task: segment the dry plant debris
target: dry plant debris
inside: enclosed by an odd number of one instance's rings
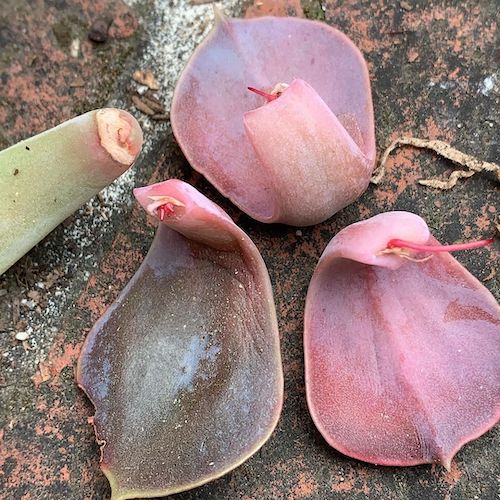
[[[499,182],[500,180],[500,166],[494,163],[483,161],[473,156],[462,152],[454,148],[449,144],[443,141],[437,140],[429,140],[410,137],[401,137],[394,140],[387,148],[382,155],[378,168],[372,177],[371,182],[376,185],[380,183],[385,173],[385,165],[388,158],[392,151],[401,146],[409,146],[431,150],[443,157],[450,160],[459,165],[467,168],[470,170],[456,170],[445,180],[432,179],[418,180],[419,184],[438,189],[447,190],[453,188],[460,178],[470,177],[477,172],[487,171],[495,173]]]
[[[155,97],[148,93],[148,94],[141,96],[137,94],[131,96],[131,98],[134,105],[138,110],[156,120],[164,120],[168,119],[168,115],[163,104]]]
[[[484,282],[493,279],[496,275],[497,274],[496,269],[493,268],[488,275],[483,280]]]
[[[150,89],[155,91],[161,89],[154,75],[151,70],[135,70],[132,76],[133,80],[142,85],[146,85]]]
[[[155,120],[167,120],[169,116],[164,105],[153,93],[161,88],[151,70],[135,70],[132,76],[133,80],[140,86],[135,89],[135,93],[130,97],[137,110],[149,116]]]

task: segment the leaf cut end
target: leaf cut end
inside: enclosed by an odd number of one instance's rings
[[[96,114],[96,119],[99,138],[101,146],[105,149],[114,160],[123,165],[129,166],[133,164],[137,157],[141,149],[143,138],[142,131],[136,119],[128,113],[122,110],[107,108],[98,111]]]

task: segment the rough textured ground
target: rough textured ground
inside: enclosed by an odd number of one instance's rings
[[[286,398],[282,417],[274,436],[256,455],[232,473],[197,490],[175,496],[179,499],[322,499],[326,498],[425,499],[491,499],[499,497],[500,468],[498,458],[500,431],[496,428],[458,453],[450,472],[431,465],[401,469],[371,466],[340,455],[325,444],[308,415],[304,394],[302,343],[302,319],[305,295],[315,264],[329,239],[345,225],[385,210],[406,208],[423,216],[441,242],[491,235],[498,220],[499,187],[489,175],[476,175],[447,192],[437,192],[416,184],[418,178],[448,174],[453,165],[429,153],[408,148],[399,150],[389,159],[387,176],[380,186],[371,186],[360,200],[321,225],[301,230],[259,224],[242,215],[187,165],[172,136],[168,120],[153,120],[134,108],[131,97],[139,87],[130,78],[135,69],[152,68],[162,88],[156,95],[168,110],[177,75],[194,47],[211,25],[210,7],[181,0],[42,0],[32,1],[4,0],[0,19],[0,149],[50,127],[78,113],[111,103],[131,110],[140,119],[147,137],[145,152],[135,169],[65,222],[0,278],[0,499],[103,499],[109,497],[108,485],[98,466],[98,450],[88,418],[94,409],[74,383],[74,367],[85,335],[138,267],[154,235],[143,214],[132,202],[130,187],[175,176],[189,181],[227,210],[256,243],[268,265],[276,296],[286,383]],[[372,78],[379,151],[400,134],[441,139],[486,160],[498,162],[500,56],[495,44],[497,17],[495,0],[451,0],[391,2],[387,0],[302,1],[305,16],[323,20],[347,33],[364,52]],[[499,298],[498,246],[456,256]],[[87,39],[89,27],[97,18],[109,25],[108,40],[100,45]],[[250,2],[223,1],[226,12],[241,16]],[[286,1],[288,13],[300,13],[297,1]],[[268,1],[252,10],[252,15],[270,11]],[[14,337],[24,331],[29,336],[23,343]]]

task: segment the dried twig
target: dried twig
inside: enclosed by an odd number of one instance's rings
[[[437,140],[428,140],[409,137],[401,137],[392,142],[382,155],[378,168],[370,180],[374,184],[379,184],[385,173],[385,164],[391,152],[398,147],[406,145],[421,148],[429,149],[435,152],[439,155],[469,169],[454,171],[447,180],[442,181],[437,179],[423,180],[418,181],[420,184],[440,189],[451,189],[457,182],[461,178],[471,177],[474,173],[484,171],[494,172],[500,182],[500,166],[496,164],[479,160],[473,156],[464,153],[454,148],[450,144]]]
[[[488,281],[492,279],[496,276],[497,272],[495,268],[493,268],[488,275],[481,281]]]
[[[155,111],[146,103],[138,96],[137,95],[133,95],[131,99],[134,105],[138,110],[147,115],[151,116],[155,114]]]
[[[477,172],[473,170],[464,171],[466,170],[458,170],[452,172],[447,180],[429,179],[422,179],[418,180],[419,184],[442,190],[447,190],[452,188],[457,184],[458,179],[470,177]]]

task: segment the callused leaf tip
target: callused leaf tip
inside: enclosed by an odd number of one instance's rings
[[[125,111],[112,108],[106,108],[97,111],[96,118],[98,133],[101,145],[110,155],[114,160],[121,164],[129,166],[134,162],[141,148],[143,140],[143,136],[142,131],[137,121],[132,115]]]

